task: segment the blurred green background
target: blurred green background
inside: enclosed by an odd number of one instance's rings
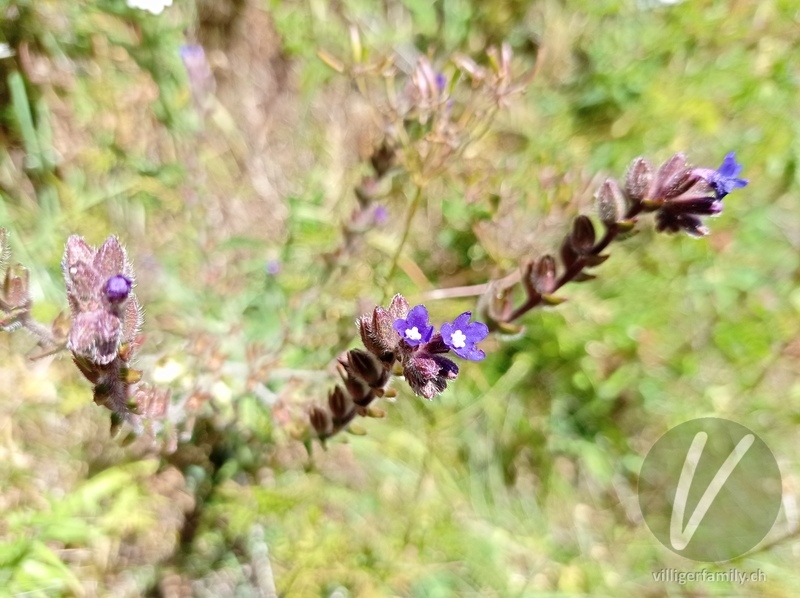
[[[138,363],[148,380],[172,389],[176,451],[142,438],[126,445],[108,434],[108,412],[92,403],[90,387],[66,357],[30,362],[33,341],[22,332],[0,335],[0,596],[258,596],[275,590],[285,596],[794,596],[799,585],[797,535],[800,308],[800,212],[798,208],[800,16],[794,1],[518,0],[291,1],[269,0],[178,0],[157,16],[122,1],[0,0],[0,39],[14,55],[0,59],[0,224],[10,230],[14,259],[30,268],[36,318],[49,322],[66,307],[59,262],[67,235],[78,233],[97,246],[111,233],[121,237],[135,266],[147,337]],[[695,164],[715,168],[734,149],[751,185],[730,197],[706,240],[656,234],[646,217],[633,237],[613,246],[595,281],[564,288],[568,303],[527,314],[522,333],[487,338],[485,362],[464,364],[458,380],[432,403],[413,396],[403,384],[385,419],[370,419],[307,454],[296,429],[311,401],[324,401],[339,351],[356,345],[354,318],[398,291],[414,304],[436,289],[478,284],[512,273],[521,259],[554,249],[574,214],[591,213],[598,172],[619,176],[639,154],[660,162],[680,150]],[[764,548],[712,570],[764,570],[766,583],[656,583],[652,574],[663,568],[704,569],[662,548],[640,519],[635,482],[646,451],[669,427],[708,414],[733,419],[757,432],[774,451],[784,476],[784,506]],[[412,178],[397,173],[379,194],[389,216],[387,224],[366,226],[344,247],[357,205],[353,189],[369,171],[369,156],[381,136],[380,75],[367,86],[320,61],[319,52],[352,67],[385,55],[426,53],[437,68],[457,51],[485,63],[485,50],[504,41],[514,49],[514,71],[537,70],[525,93],[512,99],[476,147],[429,183],[396,272],[386,280],[413,189]],[[193,82],[181,58],[182,45],[202,43],[215,84]],[[437,324],[475,306],[476,297],[425,302]],[[363,50],[353,58],[353,31]]]

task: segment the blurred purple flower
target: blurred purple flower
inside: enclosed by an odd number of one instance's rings
[[[485,324],[478,322],[468,323],[472,313],[468,311],[463,313],[454,320],[452,324],[448,323],[443,324],[441,328],[441,335],[444,343],[454,351],[461,358],[474,361],[479,361],[485,359],[485,353],[476,347],[476,343],[484,339],[488,334],[488,328]]]
[[[193,98],[200,110],[205,110],[209,108],[209,103],[211,96],[215,90],[215,82],[214,77],[202,46],[198,44],[189,44],[181,46],[180,51],[180,56],[186,69]]]
[[[403,338],[407,345],[414,347],[428,342],[433,334],[434,327],[428,324],[428,320],[429,316],[426,308],[422,304],[412,308],[405,319],[402,318],[394,320],[393,327],[398,334]]]
[[[275,259],[276,260],[268,260],[265,264],[264,268],[266,273],[271,276],[274,276],[280,273],[282,269],[282,265],[279,260]]]
[[[436,74],[435,79],[437,87],[440,92],[444,90],[447,84],[447,78],[444,74],[440,72]]]
[[[695,169],[695,173],[706,181],[714,191],[717,199],[721,199],[736,189],[745,187],[750,181],[737,177],[743,168],[741,164],[737,164],[735,157],[735,152],[730,152],[725,157],[721,166],[717,170],[705,169]]]
[[[379,226],[385,225],[388,221],[389,216],[388,211],[385,206],[379,205],[374,208],[373,217],[374,223]]]

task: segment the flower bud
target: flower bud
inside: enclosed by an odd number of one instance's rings
[[[378,178],[382,178],[391,168],[395,162],[396,156],[395,150],[393,149],[385,142],[377,149],[373,153],[370,159],[373,168]]]
[[[571,236],[567,235],[564,239],[560,248],[560,255],[562,263],[565,269],[569,270],[577,261],[580,256],[574,248],[571,240]]]
[[[375,399],[375,395],[365,382],[348,372],[343,378],[344,384],[354,403],[359,406],[366,406]]]
[[[121,333],[119,318],[109,313],[101,310],[79,313],[74,319],[68,337],[67,348],[75,354],[99,365],[108,365],[117,355]]]
[[[556,262],[552,255],[545,255],[538,259],[535,264],[531,275],[533,286],[540,295],[546,295],[551,293],[555,290],[556,280]]]
[[[664,199],[670,199],[679,197],[696,185],[702,179],[693,170],[687,168],[675,174],[672,178],[665,182],[661,196]]]
[[[570,238],[571,245],[579,255],[585,255],[591,252],[596,238],[595,233],[594,226],[591,221],[587,216],[581,215],[575,218],[573,225],[573,229]]]
[[[330,416],[326,411],[319,407],[314,406],[311,410],[309,416],[310,422],[315,431],[320,438],[324,439],[330,435],[332,431],[332,424]]]
[[[441,355],[430,355],[422,353],[414,355],[405,362],[403,369],[403,374],[408,384],[416,394],[429,400],[446,389],[448,381],[456,378],[459,370],[457,365],[451,360]]]
[[[372,342],[376,349],[371,351],[374,354],[384,363],[392,363],[399,343],[401,339],[394,329],[393,324],[395,319],[390,312],[379,306],[374,309],[370,327]]]
[[[625,190],[629,198],[637,204],[646,198],[653,178],[653,168],[650,162],[644,158],[638,157],[631,164],[626,174],[625,186]]]
[[[31,306],[32,301],[29,292],[29,270],[18,264],[10,267],[6,271],[2,289],[2,297],[0,297],[4,311],[20,310],[28,310]]]
[[[343,364],[348,371],[365,382],[372,388],[378,388],[382,387],[388,382],[389,374],[378,360],[371,354],[358,349],[354,349],[349,351]]]
[[[344,425],[353,419],[356,413],[355,406],[352,401],[347,395],[342,387],[337,385],[333,390],[329,392],[328,401],[329,408],[335,424],[338,426]]]
[[[609,227],[624,219],[627,208],[627,203],[622,190],[615,179],[609,178],[602,185],[598,191],[597,195],[598,215],[603,224]]]
[[[400,294],[396,294],[392,299],[389,309],[389,313],[393,319],[393,320],[406,318],[410,310],[410,306],[405,297]]]
[[[667,196],[668,190],[671,183],[675,177],[681,175],[686,169],[686,159],[684,154],[680,153],[676,153],[661,166],[656,173],[648,193],[649,197],[647,199],[658,201],[664,200]]]

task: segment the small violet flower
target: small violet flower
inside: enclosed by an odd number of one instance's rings
[[[418,305],[412,308],[405,319],[396,319],[393,324],[393,328],[403,339],[407,345],[414,347],[429,341],[433,335],[434,327],[428,324],[428,320],[429,316],[426,308],[422,305]]]
[[[451,323],[444,323],[441,328],[441,335],[444,343],[460,357],[464,359],[475,361],[479,361],[485,359],[485,353],[481,350],[474,346],[488,335],[488,327],[484,324],[480,322],[468,323],[472,312],[466,311],[459,316]]]
[[[265,273],[270,276],[275,276],[279,274],[282,269],[282,265],[280,261],[276,259],[266,261],[264,268]]]
[[[742,165],[737,163],[735,159],[735,152],[730,152],[725,157],[721,166],[716,171],[708,169],[696,169],[695,171],[699,176],[705,180],[714,191],[717,199],[721,199],[730,193],[735,189],[745,187],[750,181],[737,177],[742,169]]]
[[[127,277],[121,274],[110,277],[105,284],[103,289],[106,299],[112,304],[121,302],[127,299],[130,293],[132,286],[132,281]]]
[[[385,206],[377,205],[374,210],[373,215],[373,220],[376,225],[380,226],[384,226],[388,221],[389,217],[388,211]]]

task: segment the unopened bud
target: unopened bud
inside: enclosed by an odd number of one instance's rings
[[[638,203],[645,199],[653,179],[653,168],[650,162],[644,158],[638,157],[632,163],[627,171],[625,183],[625,190],[631,200]]]
[[[353,349],[347,353],[347,363],[343,364],[349,369],[351,373],[360,378],[371,388],[379,388],[385,385],[388,381],[388,373],[383,367],[381,363],[371,354],[357,349]]]
[[[340,426],[352,420],[355,415],[355,406],[342,387],[337,385],[333,390],[329,392],[328,400],[328,404],[335,423]]]
[[[627,208],[627,203],[624,194],[616,180],[609,177],[601,186],[597,194],[598,216],[605,226],[611,226],[624,219]]]
[[[28,309],[31,305],[31,300],[29,292],[29,270],[18,264],[7,269],[2,289],[2,297],[3,307],[6,311],[10,311],[14,309]]]
[[[556,278],[556,262],[552,255],[545,255],[537,260],[533,268],[532,277],[533,286],[540,295],[545,295],[551,293],[555,290]]]
[[[318,436],[323,439],[330,435],[332,431],[332,423],[329,414],[323,409],[319,407],[313,407],[309,415],[310,421],[311,424]]]
[[[575,218],[573,225],[573,229],[570,238],[571,244],[575,250],[580,255],[589,254],[594,246],[596,236],[594,226],[591,221],[587,216],[581,215]]]

